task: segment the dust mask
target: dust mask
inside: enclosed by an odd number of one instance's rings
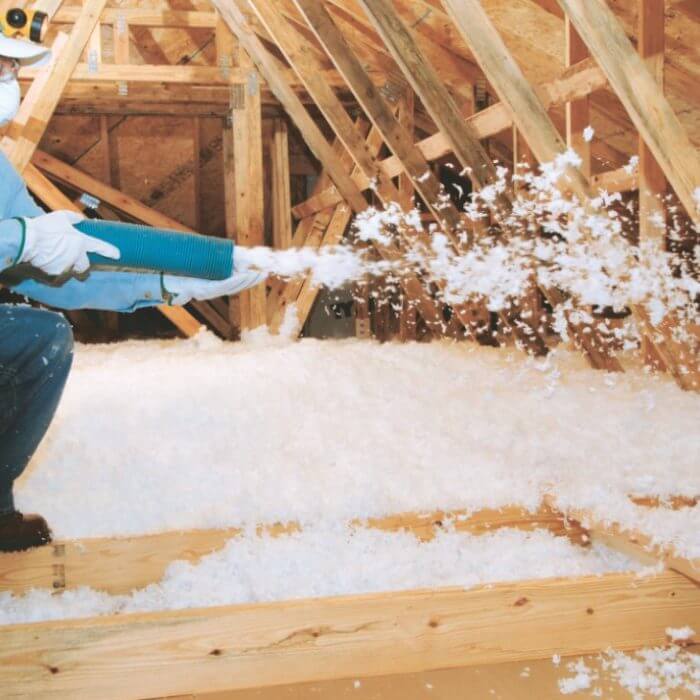
[[[14,76],[9,76],[5,78],[0,78],[0,127],[5,125],[13,120],[19,109],[21,98],[20,86],[17,80]]]

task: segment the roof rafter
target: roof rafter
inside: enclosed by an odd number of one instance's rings
[[[264,48],[236,1],[224,3],[220,0],[213,0],[223,18],[257,66],[261,74],[266,80],[295,123],[309,147],[321,163],[353,211],[358,213],[366,210],[369,206],[361,191],[350,176],[345,172],[334,153],[333,149],[285,79],[280,69],[280,63]],[[415,275],[408,275],[402,279],[401,283],[408,296],[416,301],[421,314],[428,325],[435,329],[443,330],[444,323],[441,311]],[[399,251],[394,245],[385,245],[375,241],[374,245],[381,256],[388,260],[397,260],[400,255]]]
[[[509,107],[515,124],[525,137],[534,154],[540,162],[551,162],[566,150],[566,146],[539,98],[525,77],[483,8],[479,0],[443,0],[465,40],[471,47],[502,101]],[[700,390],[699,375],[689,349],[678,353],[668,334],[652,327],[645,309],[637,303],[631,307],[641,331],[653,345],[680,386],[685,389]],[[577,196],[582,205],[588,206],[590,195],[589,183],[579,170],[569,166],[566,176],[566,188]],[[562,2],[577,2],[577,0],[558,0]],[[651,79],[654,89],[658,91],[656,83]],[[635,51],[634,58],[641,62]]]

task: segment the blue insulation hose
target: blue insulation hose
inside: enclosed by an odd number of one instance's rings
[[[81,232],[116,246],[121,250],[121,259],[114,260],[95,254],[88,255],[92,265],[102,266],[154,271],[211,280],[221,280],[230,277],[233,272],[233,241],[196,234],[155,228],[139,225],[93,219],[86,219],[74,226]]]

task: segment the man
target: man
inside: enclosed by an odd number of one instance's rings
[[[241,259],[245,249],[237,248],[233,277],[217,282],[151,273],[141,274],[118,271],[89,271],[88,253],[97,253],[116,260],[120,255],[118,248],[80,233],[74,226],[82,217],[71,212],[44,213],[28,194],[25,184],[0,152],[0,274],[20,265],[30,266],[45,274],[67,280],[58,287],[30,279],[12,282],[13,290],[42,303],[65,309],[88,308],[128,312],[145,307],[163,304],[184,304],[194,298],[205,299],[234,294],[263,281],[264,275],[245,270]],[[50,542],[51,532],[45,520],[37,515],[23,515],[15,509],[12,491],[13,483],[24,470],[49,427],[62,393],[72,362],[72,332],[62,315],[25,306],[0,305],[0,551],[19,551]],[[19,110],[20,96],[17,74],[20,63],[40,61],[47,53],[41,47],[0,35],[0,126],[11,121]]]

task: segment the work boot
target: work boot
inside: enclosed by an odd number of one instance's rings
[[[41,516],[32,514],[24,515],[18,511],[14,511],[0,516],[0,552],[10,552],[23,551],[50,543],[52,539],[51,531],[45,519]]]

